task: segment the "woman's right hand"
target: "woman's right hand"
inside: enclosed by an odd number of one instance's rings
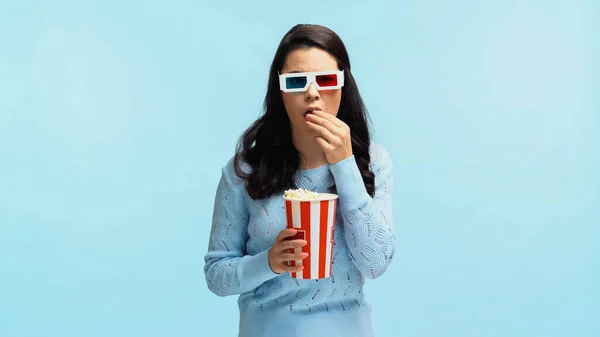
[[[292,249],[302,247],[306,245],[307,241],[301,239],[291,240],[289,239],[297,234],[297,229],[287,228],[280,232],[268,254],[268,260],[271,268],[275,273],[280,274],[286,272],[298,272],[303,270],[303,266],[292,266],[288,265],[288,261],[297,260],[302,260],[308,257],[308,253],[300,252],[302,253],[290,253],[288,249]]]

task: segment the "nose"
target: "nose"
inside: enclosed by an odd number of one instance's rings
[[[305,94],[305,98],[308,100],[315,99],[313,100],[317,100],[320,98],[320,94],[319,92],[313,83],[311,83],[307,89]]]

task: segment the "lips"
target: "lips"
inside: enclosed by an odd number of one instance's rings
[[[316,108],[310,108],[305,111],[304,115],[306,118],[306,115],[311,114],[315,111],[319,110],[319,111],[322,109],[318,108],[314,107]]]

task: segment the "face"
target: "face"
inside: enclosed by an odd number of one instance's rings
[[[312,132],[305,123],[306,119],[304,115],[311,110],[318,109],[330,114],[337,116],[338,110],[340,105],[342,89],[324,90],[320,91],[311,83],[305,92],[281,92],[284,105],[291,123],[292,130],[296,135],[303,134],[308,134]],[[329,53],[317,48],[310,48],[308,49],[300,49],[290,52],[287,57],[281,72],[282,74],[294,72],[308,72],[338,70],[338,66],[336,61]]]

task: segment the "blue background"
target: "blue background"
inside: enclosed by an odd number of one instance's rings
[[[387,147],[395,164],[394,216],[399,243],[396,258],[384,276],[367,284],[365,291],[372,301],[375,336],[439,337],[552,336],[600,337],[600,33],[598,1],[319,1],[283,2],[114,1],[92,2],[60,1],[3,1],[0,5],[0,337],[48,336],[236,336],[238,315],[235,297],[219,298],[208,291],[202,271],[212,216],[212,204],[221,169],[232,154],[237,137],[260,113],[270,63],[282,35],[296,23],[321,23],[335,30],[347,44],[355,76],[375,124],[375,140]]]

